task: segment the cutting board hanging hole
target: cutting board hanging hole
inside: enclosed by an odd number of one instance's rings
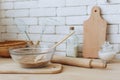
[[[94,10],[94,12],[97,12],[97,10]]]
[[[96,6],[94,8],[93,6],[92,13],[93,14],[100,14],[100,8]]]

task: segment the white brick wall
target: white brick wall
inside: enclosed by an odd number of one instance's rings
[[[6,17],[28,17],[29,15],[29,10],[28,9],[24,9],[22,10],[7,10],[5,14],[6,14]]]
[[[5,10],[1,10],[0,13],[0,18],[5,18],[6,17],[6,13]]]
[[[120,45],[118,44],[113,44],[114,50],[118,52],[120,52]]]
[[[1,18],[0,23],[0,25],[13,25],[14,23],[14,22],[13,18]]]
[[[103,19],[107,19],[105,20],[110,24],[120,24],[120,17],[119,19],[120,15],[118,14],[116,15],[106,15],[102,16],[105,18]]]
[[[5,1],[17,1],[15,0],[2,0]]]
[[[63,43],[58,46],[56,48],[57,51],[66,51],[66,45],[67,44]]]
[[[87,11],[86,6],[82,6],[80,7],[67,7],[57,8],[57,16],[72,16],[85,15],[87,14]]]
[[[120,0],[109,0],[111,4],[112,3],[120,3]]]
[[[28,18],[24,17],[26,18],[15,18],[15,21],[20,20],[24,22],[23,24],[28,25],[37,25],[38,24],[37,20],[38,22],[38,19],[33,17],[26,17]]]
[[[28,40],[25,34],[21,33],[20,32],[17,36],[19,41],[19,39],[22,40]]]
[[[38,0],[39,2],[39,7],[64,7],[65,5],[65,0]]]
[[[114,4],[115,5],[111,4],[113,5],[99,5],[99,6],[101,9],[101,14],[109,14],[107,15],[119,14],[120,12],[120,7],[119,9],[120,5],[116,4],[118,5]],[[92,6],[88,6],[88,14],[92,13],[91,12],[91,8],[92,10],[93,4]],[[99,1],[100,1],[101,0],[99,0]]]
[[[107,40],[111,42],[112,43],[120,43],[120,34],[112,34],[107,36]]]
[[[1,35],[3,40],[16,40],[17,38],[17,34],[13,33],[2,33],[2,35]]]
[[[120,32],[120,24],[119,26],[119,34]]]
[[[88,19],[91,13],[91,10],[93,6],[98,5],[101,9],[101,13],[103,17],[108,23],[107,36],[107,40],[111,42],[114,46],[117,51],[120,51],[120,0],[0,0],[0,40],[13,39],[20,39],[27,40],[27,39],[26,35],[22,32],[19,31],[16,27],[16,25],[20,26],[24,26],[27,27],[27,31],[32,41],[42,40],[40,38],[40,34],[41,34],[43,29],[45,29],[45,32],[43,33],[42,42],[44,44],[53,44],[57,42],[69,33],[69,27],[71,26],[75,26],[76,35],[78,36],[79,40],[79,52],[82,52],[83,40],[84,39],[83,34],[83,22]],[[56,48],[56,54],[64,55],[65,57],[66,43],[67,42],[65,42]],[[20,20],[22,22],[16,22],[17,20],[19,21]]]
[[[49,42],[57,42],[61,40],[64,36],[65,35],[52,35],[48,34],[50,35],[43,35],[42,40],[42,41]]]
[[[42,8],[38,9],[31,9],[30,12],[30,16],[39,16],[37,17],[42,16],[42,17],[45,16],[43,17],[50,16],[56,16],[56,9],[54,8]]]
[[[7,26],[6,32],[7,31],[9,33],[19,33],[19,31],[17,27],[15,26]]]
[[[56,29],[56,34],[68,34],[69,32],[69,30],[70,26],[57,26]],[[75,34],[83,34],[83,26],[74,26],[75,28]]]
[[[16,2],[18,1],[14,2],[14,8],[17,9],[32,8],[37,8],[38,6],[38,2],[36,1],[31,1],[27,0],[29,1],[24,1]]]
[[[40,16],[39,21],[39,25],[49,25],[53,26],[58,25],[65,25],[65,17],[46,17],[42,18],[44,17],[41,18]]]
[[[2,26],[0,26],[0,33],[6,32],[6,27]]]
[[[36,33],[43,34],[41,33],[46,34],[54,34],[55,32],[55,27],[53,26],[30,26],[29,31],[28,29],[29,33]]]
[[[96,4],[96,0],[66,0],[66,6],[76,6],[89,5],[95,5]]]
[[[97,0],[97,4],[105,4],[109,3],[109,0]]]
[[[107,33],[110,34],[118,34],[119,32],[119,26],[117,25],[108,25]]]
[[[83,23],[87,18],[88,20],[88,16],[73,16],[69,17],[66,17],[66,24],[69,25],[78,25],[83,24]]]
[[[13,9],[13,2],[3,2],[1,5],[0,9]]]

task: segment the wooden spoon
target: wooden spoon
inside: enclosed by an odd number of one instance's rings
[[[45,51],[41,52],[42,53],[49,52],[50,50],[55,48],[67,39],[73,34],[76,32],[74,31],[72,32],[66,36],[54,45],[52,47]],[[40,58],[41,60],[41,55],[38,55],[35,59],[34,61],[37,62]]]

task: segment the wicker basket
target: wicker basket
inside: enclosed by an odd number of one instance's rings
[[[0,56],[3,57],[10,57],[9,50],[9,48],[14,48],[19,47],[17,48],[26,47],[27,46],[27,42],[22,40],[10,40],[8,41],[0,42]]]

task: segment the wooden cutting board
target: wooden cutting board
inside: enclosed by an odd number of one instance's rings
[[[6,59],[2,58],[1,60],[0,58],[0,74],[51,74],[60,73],[62,70],[62,66],[63,65],[59,64],[52,63],[45,67],[41,68],[23,68],[18,65],[10,59]]]
[[[96,6],[94,7],[93,7],[91,15],[89,19],[84,22],[84,38],[83,53],[83,57],[90,58],[98,58],[98,52],[100,48],[105,41],[106,40],[106,36],[107,22],[101,17],[100,12],[100,8]]]

